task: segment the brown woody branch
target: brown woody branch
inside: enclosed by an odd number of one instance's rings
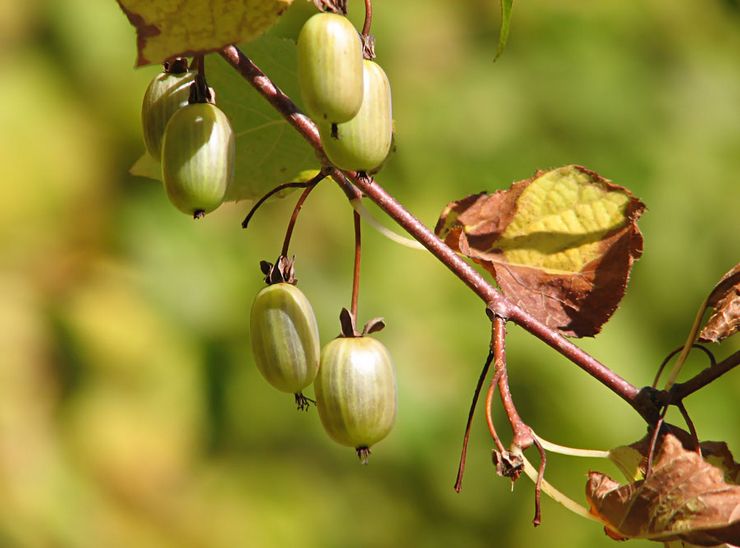
[[[640,390],[571,342],[554,329],[547,326],[507,299],[466,262],[393,198],[372,178],[359,176],[355,173],[331,168],[330,173],[351,200],[362,196],[360,191],[374,202],[390,217],[409,234],[419,242],[481,298],[493,315],[512,321],[540,339],[599,381],[628,403],[650,424],[655,424],[659,416],[659,410],[652,390]],[[227,46],[219,54],[248,81],[306,140],[315,149],[323,165],[330,165],[324,153],[317,128],[310,118],[301,112],[292,100],[284,93],[246,56],[235,46]],[[707,383],[717,377],[707,375]]]

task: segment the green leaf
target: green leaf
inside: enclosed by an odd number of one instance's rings
[[[319,163],[312,148],[304,140],[265,99],[256,92],[234,69],[218,56],[212,55],[207,58],[206,76],[209,84],[215,91],[216,103],[228,116],[236,137],[235,174],[226,196],[227,201],[249,200],[258,198],[281,183],[300,180],[301,172],[316,168]],[[296,59],[295,44],[288,40],[267,36],[243,48],[245,52],[290,97],[299,97],[296,73]],[[161,180],[160,168],[157,161],[144,154],[131,169],[131,174]]]
[[[186,2],[173,2],[169,0],[116,0],[137,31],[137,66],[160,63],[170,58],[220,50],[227,45],[252,41],[270,28],[290,5],[293,0],[190,0]]]
[[[501,10],[501,26],[499,34],[499,41],[494,61],[498,59],[503,52],[508,40],[512,10],[513,0],[500,0]]]
[[[260,95],[229,65],[220,57],[210,56],[207,65],[207,76],[209,84],[216,90],[216,101],[230,119],[236,136],[236,151],[235,178],[227,193],[227,200],[253,199],[264,195],[267,191],[284,182],[295,181],[301,171],[318,168],[319,163],[314,151],[307,143],[269,103]],[[245,53],[290,97],[297,98],[299,94],[296,71],[297,64],[295,43],[289,40],[268,36],[244,48]]]

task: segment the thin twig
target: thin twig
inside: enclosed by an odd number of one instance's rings
[[[365,8],[365,16],[362,30],[361,34],[366,37],[370,34],[371,25],[372,23],[372,4],[371,0],[364,0]]]
[[[506,327],[506,323],[504,319],[494,315],[493,322],[493,336],[494,362],[496,369],[500,374],[498,383],[500,398],[510,424],[512,429],[513,437],[512,441],[514,445],[522,449],[530,447],[534,441],[530,427],[523,422],[517,410],[512,397],[508,381],[508,377],[505,348]]]
[[[352,291],[351,311],[355,321],[358,321],[358,300],[360,281],[361,251],[361,229],[360,216],[358,212],[353,209],[354,234],[355,242]]]
[[[293,232],[298,216],[303,205],[308,196],[322,179],[325,177],[321,173],[310,180],[309,184],[302,193],[295,205],[286,230],[281,252],[281,256],[286,257],[288,256],[288,250]]]
[[[500,375],[500,371],[495,371],[494,375],[486,395],[485,406],[486,421],[489,431],[498,451],[502,454],[506,452],[505,448],[502,443],[496,431],[493,420],[492,411],[493,398]]]
[[[242,228],[246,229],[248,226],[252,218],[257,211],[264,203],[267,200],[272,196],[288,188],[305,188],[313,185],[313,178],[311,181],[303,182],[294,182],[284,183],[272,189],[258,200],[250,210],[241,224]]]
[[[670,352],[661,363],[651,386],[655,388],[665,367],[670,360],[670,359],[683,350],[683,344]],[[708,357],[712,366],[716,365],[716,360],[712,352],[702,345],[695,342],[692,347],[703,351]]]
[[[687,397],[730,371],[740,364],[740,350],[736,352],[720,362],[708,368],[706,368],[684,383],[675,383],[668,392],[670,396],[668,401],[681,401]]]
[[[694,424],[689,415],[683,403],[679,401],[676,404],[689,429],[692,439],[694,442],[697,453],[701,454],[701,448],[699,439],[697,431]]]
[[[649,476],[652,470],[653,459],[658,438],[663,426],[666,413],[669,406],[665,406],[662,410],[658,422],[653,427],[653,432],[650,440],[647,457],[647,461],[645,475],[645,479]]]
[[[487,377],[490,366],[493,360],[493,350],[489,349],[488,355],[483,367],[476,386],[470,407],[464,435],[461,454],[456,479],[454,486],[454,490],[459,493],[461,491],[467,452],[468,443],[471,429],[472,421],[479,396],[486,377]]]
[[[533,519],[533,525],[536,527],[540,525],[541,521],[541,500],[542,484],[547,461],[545,450],[536,438],[532,439],[539,453],[540,461],[538,468],[537,479],[535,483],[535,515]]]

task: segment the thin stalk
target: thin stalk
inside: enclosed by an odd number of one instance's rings
[[[506,328],[506,321],[502,318],[498,316],[494,316],[492,321],[494,360],[495,367],[499,375],[498,383],[500,398],[513,432],[513,444],[518,447],[523,449],[531,446],[534,441],[532,436],[531,429],[521,418],[515,406],[508,382],[508,377],[505,348]]]
[[[365,10],[365,16],[362,30],[361,34],[365,37],[369,36],[372,22],[372,4],[371,0],[364,0]]]
[[[241,224],[243,229],[247,228],[252,218],[257,211],[264,203],[267,199],[283,190],[290,188],[305,188],[313,185],[312,181],[305,182],[294,182],[284,183],[272,189],[260,198],[252,207]]]
[[[542,479],[541,484],[541,490],[555,501],[572,512],[582,517],[598,523],[605,524],[584,507],[573,500],[556,488],[546,480]],[[539,476],[538,471],[527,459],[524,455],[521,455],[524,465],[524,471],[531,481],[536,483]]]
[[[506,451],[496,431],[494,422],[493,421],[492,411],[493,399],[500,375],[500,371],[496,371],[492,379],[486,395],[485,406],[486,422],[491,436],[496,446],[497,450],[501,453],[505,453]]]
[[[280,256],[287,257],[289,247],[292,235],[298,216],[303,205],[308,196],[314,189],[319,181],[324,178],[322,174],[319,178],[315,177],[310,181],[308,186],[306,187],[297,201],[287,227]]]
[[[490,366],[493,360],[493,351],[489,349],[489,352],[478,380],[474,393],[469,412],[464,435],[461,453],[456,480],[454,486],[454,490],[459,493],[461,491],[467,452],[468,443],[473,419],[477,403],[485,378],[487,377]]]
[[[559,445],[544,439],[533,432],[532,433],[533,438],[546,450],[555,453],[571,456],[589,458],[599,458],[608,459],[610,455],[609,451],[597,450],[582,449]]]
[[[358,300],[360,281],[361,251],[361,226],[359,213],[353,210],[354,231],[355,243],[352,293],[351,312],[356,322],[358,318]]]

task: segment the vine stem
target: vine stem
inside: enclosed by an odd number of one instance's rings
[[[361,253],[361,231],[360,216],[358,212],[353,210],[354,233],[355,245],[354,254],[353,277],[351,304],[351,312],[355,321],[358,321],[358,301],[360,281]]]
[[[281,251],[281,256],[287,257],[289,247],[295,225],[299,214],[305,201],[310,193],[314,190],[318,183],[323,179],[323,175],[319,174],[310,181],[300,196],[295,205],[287,227]]]
[[[361,34],[366,38],[370,33],[372,21],[372,0],[364,0],[365,8],[365,16],[362,30]]]
[[[350,200],[360,197],[358,189],[374,202],[402,228],[425,247],[476,294],[493,314],[512,321],[553,348],[607,387],[633,407],[648,422],[653,425],[658,418],[657,407],[644,391],[640,390],[553,329],[544,324],[510,301],[494,288],[483,277],[392,197],[373,178],[360,176],[355,172],[345,172],[330,167],[330,174],[338,183]],[[317,127],[253,62],[233,44],[220,51],[220,55],[260,93],[307,141],[315,149],[323,165],[330,165],[322,148]]]

